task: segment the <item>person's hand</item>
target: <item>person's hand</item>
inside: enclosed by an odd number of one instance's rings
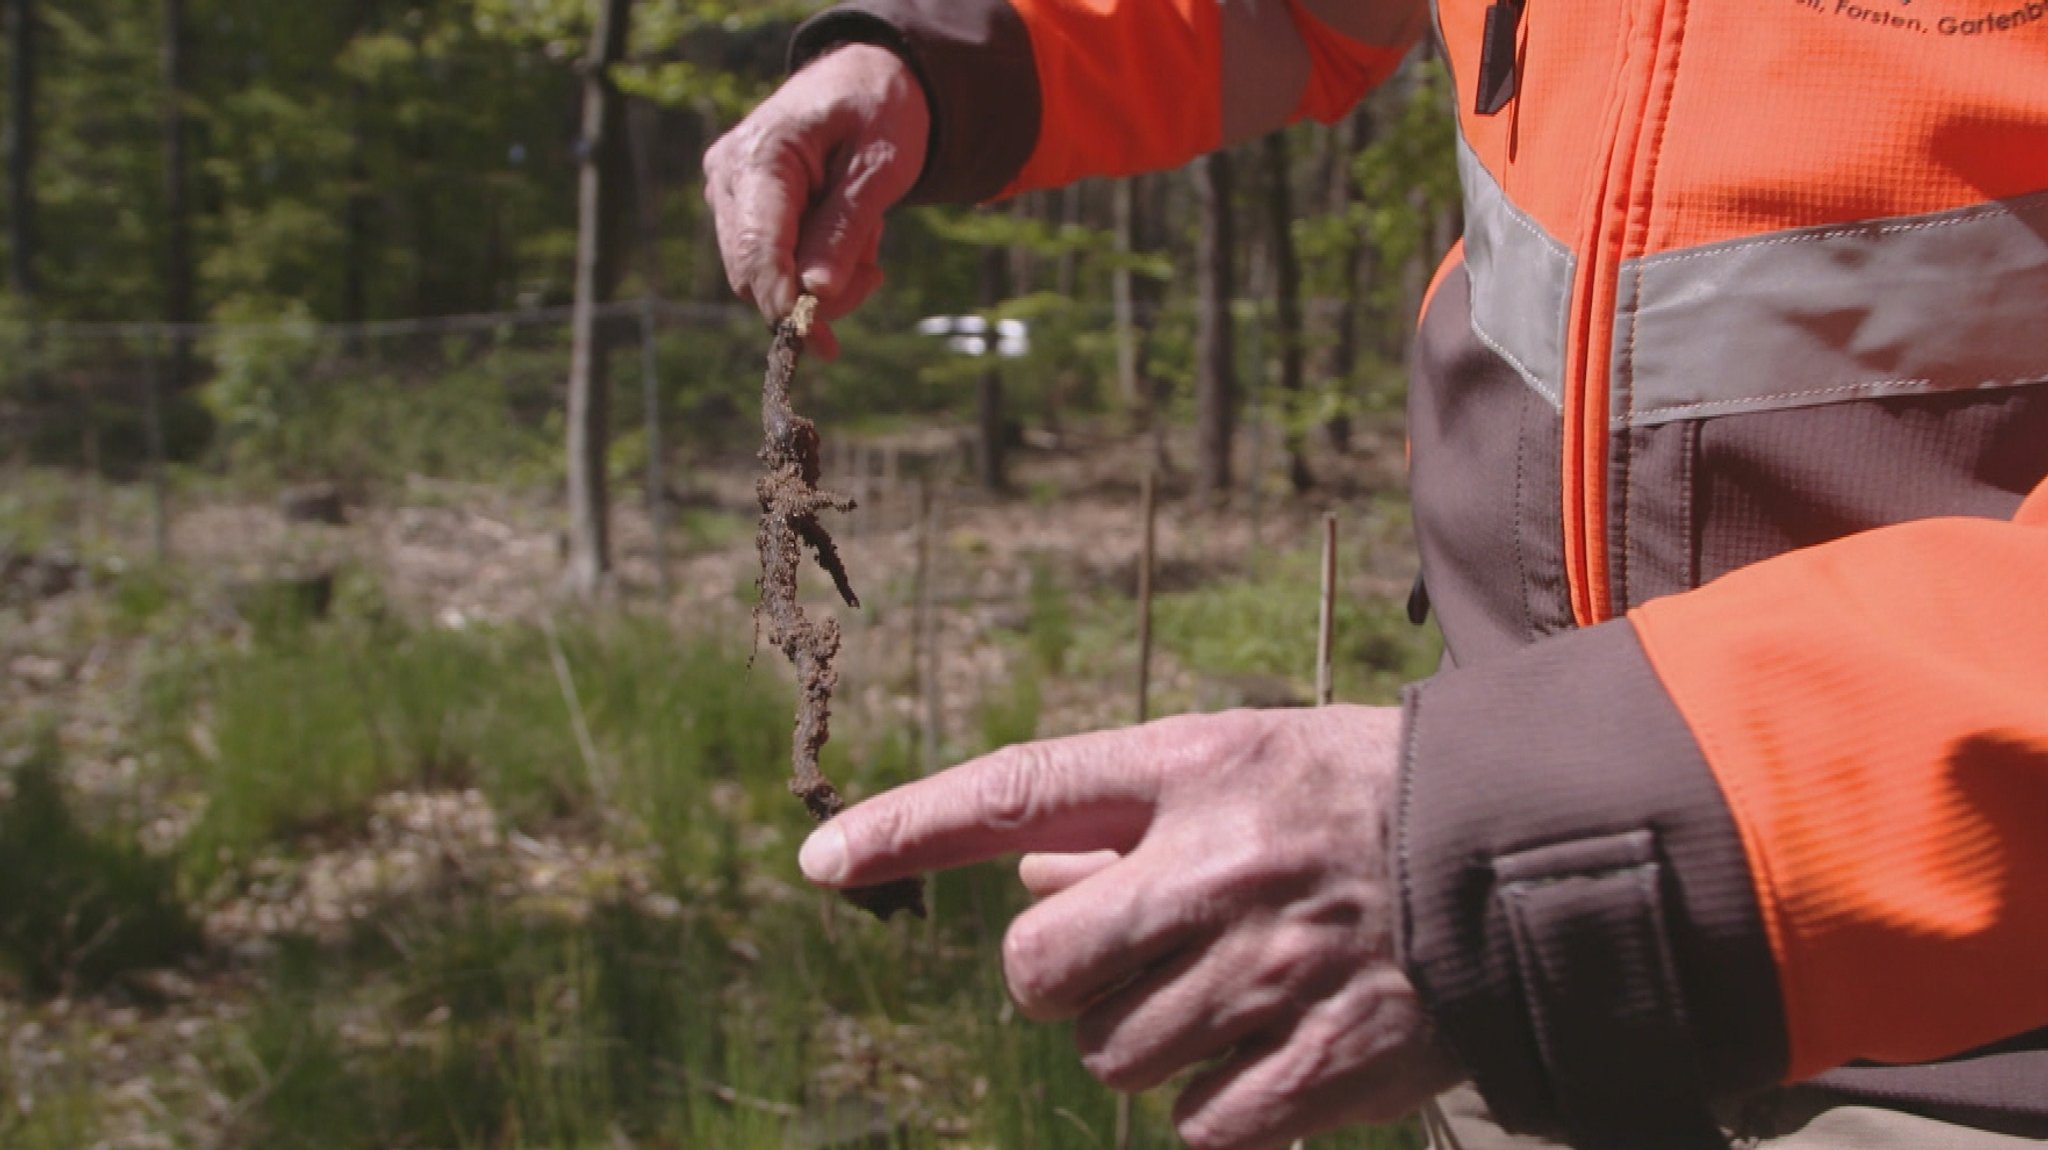
[[[930,130],[930,111],[920,84],[908,66],[888,49],[849,43],[811,62],[705,154],[706,198],[714,216],[722,260],[733,291],[756,304],[772,324],[788,315],[801,289],[819,297],[822,324],[813,329],[813,347],[828,360],[839,352],[828,322],[849,313],[882,283],[877,259],[885,211],[909,192],[922,172]]]
[[[1077,1019],[1076,1041],[1088,1070],[1119,1091],[1149,1090],[1186,1068],[1214,1061],[1180,1096],[1174,1117],[1181,1135],[1197,1150],[1256,1150],[1350,1123],[1401,1118],[1463,1076],[1434,1039],[1412,987],[1395,964],[1391,935],[1398,904],[1387,873],[1386,838],[1402,722],[1397,710],[1339,707],[1179,718],[1132,729],[1013,747],[860,804],[815,832],[800,854],[806,876],[832,887],[870,884],[1024,851],[1023,878],[1041,901],[1011,924],[1003,949],[1005,976],[1021,1011],[1037,1020]]]

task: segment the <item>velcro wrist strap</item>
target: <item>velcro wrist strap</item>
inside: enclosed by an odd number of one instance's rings
[[[1495,1119],[1511,1131],[1563,1136],[1582,1150],[1682,1150],[1723,1146],[1708,1107],[1779,1082],[1786,1062],[1777,975],[1739,832],[1711,771],[1637,644],[1631,625],[1623,621],[1547,639],[1522,652],[1443,674],[1409,691],[1407,746],[1394,839],[1403,908],[1398,941],[1402,962],[1439,1031],[1481,1090]]]
[[[1708,1110],[1667,927],[1665,876],[1651,831],[1639,830],[1536,848],[1495,860],[1496,896],[1512,938],[1517,972],[1558,1117],[1579,1150],[1724,1150],[1727,1144]]]

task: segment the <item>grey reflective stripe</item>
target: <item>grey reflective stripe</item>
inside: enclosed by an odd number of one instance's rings
[[[1499,185],[1461,139],[1457,153],[1466,209],[1465,262],[1471,285],[1471,325],[1476,336],[1513,367],[1552,407],[1561,408],[1567,314],[1576,262],[1571,252],[1510,203]]]
[[[1613,424],[1640,427],[1709,416],[1810,406],[1868,398],[2048,383],[2048,192],[1948,212],[1783,233],[1626,261],[1622,267],[1613,355]]]

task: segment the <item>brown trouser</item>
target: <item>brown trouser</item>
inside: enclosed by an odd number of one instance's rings
[[[1897,1111],[1840,1103],[1821,1092],[1789,1090],[1744,1116],[1756,1126],[1756,1133],[1735,1139],[1735,1147],[1762,1150],[2043,1150],[2048,1140],[2013,1136],[1944,1123]],[[1493,1123],[1477,1091],[1467,1085],[1439,1099],[1455,1139],[1454,1147],[1441,1137],[1432,1142],[1436,1150],[1557,1150],[1559,1144],[1540,1138],[1509,1134]]]

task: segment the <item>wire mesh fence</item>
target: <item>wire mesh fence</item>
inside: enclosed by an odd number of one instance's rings
[[[219,517],[201,545],[192,523],[223,503],[267,509],[269,519],[336,521],[350,508],[473,498],[476,489],[515,493],[558,517],[564,472],[566,392],[573,338],[570,308],[348,325],[300,319],[181,326],[156,323],[0,323],[0,555],[58,548],[161,560],[185,546],[189,559],[232,565],[266,553],[249,531]],[[921,487],[972,484],[979,441],[971,416],[976,382],[995,371],[1008,386],[1009,433],[1049,434],[1067,407],[1081,420],[1120,408],[1111,314],[1079,307],[1006,323],[1029,339],[1004,358],[997,339],[964,348],[953,323],[895,315],[842,331],[847,356],[830,369],[806,369],[802,408],[826,427],[826,485],[854,496],[864,508],[849,534],[913,537]],[[751,500],[747,462],[759,440],[758,405],[765,327],[752,308],[629,300],[601,309],[611,433],[607,466],[615,506],[632,520],[621,536],[637,581],[668,589],[674,563],[695,548],[733,546]],[[1288,410],[1267,379],[1277,340],[1259,337],[1269,318],[1249,302],[1236,309],[1242,332],[1246,453],[1254,474],[1280,460],[1273,440],[1302,410]],[[1188,416],[1192,315],[1172,310],[1148,313],[1150,376],[1168,420]],[[1262,484],[1249,485],[1251,517],[1259,518]]]

